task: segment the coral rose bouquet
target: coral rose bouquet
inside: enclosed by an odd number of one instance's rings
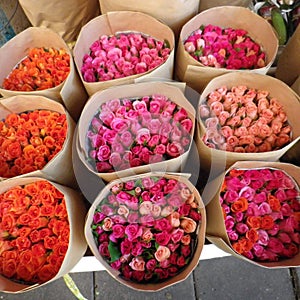
[[[72,139],[75,123],[61,104],[45,97],[37,96],[18,95],[4,99],[0,103],[0,177],[3,179],[19,176],[35,176],[52,179],[62,184],[71,185],[75,184],[71,157],[72,145]]]
[[[218,192],[216,196],[208,205],[208,216],[215,210],[216,216],[212,218],[221,218],[222,226],[213,227],[212,223],[208,224],[208,238],[235,255],[265,267],[298,266],[300,262],[300,233],[299,220],[300,213],[299,168],[291,164],[281,163],[251,162],[237,162],[215,181],[218,185]],[[222,238],[224,243],[219,243]]]
[[[204,241],[205,223],[205,215],[204,206],[197,191],[186,178],[158,173],[148,173],[141,175],[129,177],[111,182],[98,196],[89,211],[85,228],[85,233],[89,244],[94,254],[103,264],[109,273],[122,283],[132,288],[149,291],[163,288],[182,280],[187,277],[197,264]]]
[[[0,274],[1,290],[5,292],[23,292],[41,286],[62,276],[70,271],[83,255],[87,248],[83,233],[83,229],[85,214],[85,208],[83,202],[78,193],[71,189],[61,185],[53,183],[42,178],[33,177],[29,178],[18,178],[10,179],[0,184],[0,196],[1,200],[0,211]]]
[[[192,143],[195,123],[194,109],[179,88],[166,83],[150,82],[116,87],[94,94],[90,99],[83,111],[79,123],[79,153],[86,166],[93,172],[107,181],[134,173],[142,173],[154,170],[164,170],[175,172],[183,168]]]
[[[196,137],[199,154],[203,164],[214,164],[219,168],[228,167],[237,160],[277,160],[282,156],[299,140],[298,119],[293,109],[299,106],[299,98],[288,86],[277,79],[265,75],[255,74],[241,74],[237,72],[220,76],[212,80],[203,91],[198,104],[198,125]]]
[[[176,74],[180,80],[185,82],[198,92],[202,92],[206,84],[212,79],[220,75],[234,71],[266,74],[273,62],[277,53],[278,41],[276,36],[270,24],[247,8],[235,6],[221,6],[208,9],[201,12],[185,24],[182,28],[180,35],[176,57]]]
[[[116,85],[133,83],[148,77],[172,78],[173,74],[174,46],[174,33],[169,27],[163,24],[151,16],[140,12],[120,11],[116,11],[107,13],[95,18],[82,27],[74,48],[74,59],[84,85],[87,91],[90,96],[97,91]]]
[[[40,95],[54,100],[64,105],[75,120],[79,117],[82,108],[87,98],[84,88],[76,71],[71,52],[64,40],[55,32],[46,28],[34,27],[30,27],[20,33],[0,48],[0,62],[1,66],[0,75],[0,80],[1,84],[0,93],[5,97],[9,97],[17,95]]]

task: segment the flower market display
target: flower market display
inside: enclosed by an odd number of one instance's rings
[[[26,184],[14,186],[0,194],[0,230],[1,234],[0,243],[0,274],[5,277],[18,283],[27,284],[31,285],[36,283],[40,284],[48,281],[56,275],[60,268],[65,257],[68,248],[70,231],[69,223],[64,196],[56,187],[49,182],[44,180],[41,180]]]
[[[206,131],[202,139],[208,147],[232,152],[249,153],[265,152],[279,149],[288,144],[291,140],[292,129],[288,122],[287,115],[281,104],[275,97],[271,97],[269,91],[250,88],[244,85],[238,85],[231,88],[223,86],[209,93],[205,101],[199,105],[199,114],[202,121],[205,126]]]
[[[83,78],[86,82],[98,82],[111,80],[147,72],[154,69],[164,63],[167,59],[171,50],[168,41],[164,41],[158,40],[150,36],[139,33],[131,32],[133,33],[121,33],[109,36],[107,35],[101,35],[90,47],[90,52],[85,54],[83,58],[83,62],[81,67],[81,71]]]
[[[252,260],[260,262],[274,262],[294,257],[299,251],[300,237],[299,233],[300,227],[300,214],[299,187],[292,177],[282,170],[275,168],[268,167],[264,168],[240,169],[233,168],[225,176],[220,193],[219,201],[222,207],[227,234],[234,250],[238,253]]]
[[[196,60],[206,66],[218,68],[223,68],[235,70],[244,69],[257,69],[266,66],[265,53],[259,44],[256,42],[249,36],[247,31],[243,29],[223,28],[210,24],[208,25],[202,25],[199,29],[195,31],[185,40],[184,45],[185,50]]]
[[[65,80],[69,74],[70,70],[70,55],[63,49],[56,49],[52,47],[48,48],[41,48],[35,47],[29,50],[27,57],[20,62],[3,81],[2,85],[3,89],[15,91],[22,91],[26,92],[49,89],[57,86]]]
[[[101,105],[98,111],[91,121],[89,129],[87,133],[87,138],[89,161],[94,168],[99,172],[113,172],[127,169],[134,167],[160,162],[178,157],[187,151],[192,140],[193,122],[189,116],[187,110],[173,102],[166,96],[159,94],[152,94],[154,95],[132,98],[119,98],[107,101]]]
[[[40,170],[59,153],[63,146],[67,135],[67,121],[66,114],[44,109],[37,109],[18,113],[10,113],[4,119],[0,121],[0,177],[8,178],[31,172],[36,170]]]
[[[151,284],[161,283],[178,275],[192,263],[193,257],[202,242],[199,238],[200,227],[205,225],[205,216],[195,192],[182,180],[175,177],[157,176],[150,174],[140,176],[128,177],[126,181],[113,182],[108,191],[93,208],[90,218],[92,223],[86,225],[86,230],[91,231],[95,245],[93,248],[98,250],[101,257],[111,268],[119,273],[118,277],[124,280],[141,284]]]

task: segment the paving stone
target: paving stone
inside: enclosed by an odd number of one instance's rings
[[[68,300],[77,299],[72,293],[66,285],[62,277],[53,282],[45,285],[45,286],[34,289],[34,290],[18,294],[3,293],[2,291],[0,294],[0,300]],[[89,273],[74,273],[70,274],[71,277],[84,297],[89,300],[93,300],[93,292],[94,294],[93,285],[93,272]]]
[[[192,274],[184,281],[156,292],[150,292],[136,291],[120,283],[109,275],[106,271],[95,272],[95,300],[106,300],[110,299],[117,300],[159,300],[181,300],[185,299],[192,300],[196,299],[195,296],[194,289],[193,278]]]
[[[252,300],[269,300],[282,299],[291,300],[296,299],[295,296],[289,269],[285,268],[277,269],[269,269],[257,266],[234,257],[230,256],[229,257],[206,260],[201,261],[194,271],[196,294],[197,299],[202,300],[213,300],[217,299],[228,300],[243,299]]]

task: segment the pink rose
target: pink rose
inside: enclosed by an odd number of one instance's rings
[[[117,135],[117,132],[113,130],[107,129],[103,134],[103,138],[107,143],[112,144],[114,142]]]
[[[140,271],[144,271],[145,269],[145,262],[142,257],[138,256],[139,257],[134,257],[129,264],[129,265],[133,270]]]
[[[149,141],[151,137],[150,130],[147,128],[142,128],[137,131],[136,140],[137,143],[142,145],[144,142],[148,142]]]
[[[128,147],[133,143],[133,139],[132,134],[128,131],[126,130],[125,132],[124,130],[120,136],[120,140],[122,144],[126,147]]]
[[[210,110],[208,105],[204,104],[203,104],[199,106],[199,114],[201,119],[205,119],[209,117],[210,115]]]
[[[210,105],[210,108],[213,114],[214,115],[218,117],[223,110],[224,112],[224,108],[222,103],[218,101],[214,101],[216,102],[212,102]]]
[[[224,110],[220,112],[218,116],[219,123],[221,126],[225,125],[225,124],[230,117],[230,113],[228,111],[224,111]]]
[[[128,224],[125,229],[125,233],[127,236],[129,241],[133,241],[134,240],[142,235],[143,231],[142,227],[137,224]]]
[[[113,167],[117,167],[122,163],[122,159],[119,153],[115,152],[111,153],[111,154],[109,158],[109,162]]]
[[[146,269],[150,271],[153,271],[155,269],[157,262],[155,259],[151,259],[147,261],[146,265]]]
[[[290,136],[286,134],[279,134],[275,142],[275,145],[279,148],[283,147],[284,146],[290,142],[291,140]]]
[[[116,238],[123,238],[125,235],[125,227],[123,225],[119,224],[115,224],[112,226],[113,236]]]
[[[165,246],[161,246],[161,244],[157,249],[154,255],[156,259],[156,260],[160,262],[165,260],[169,258],[171,253],[169,248]]]
[[[119,133],[121,133],[125,131],[129,128],[130,124],[130,121],[126,119],[118,118],[116,117],[111,121],[110,125],[112,129]]]
[[[184,235],[181,239],[181,243],[184,245],[189,245],[191,242],[191,237],[188,233],[187,235]]]
[[[205,125],[207,129],[216,129],[219,124],[219,119],[216,117],[209,117],[211,118],[207,118],[205,121]]]
[[[107,241],[102,243],[99,246],[98,250],[101,256],[107,257],[111,257],[110,256],[108,249],[108,243]]]
[[[240,116],[234,116],[228,119],[227,120],[225,124],[228,126],[236,127],[241,125],[241,120]]]
[[[171,233],[171,239],[175,245],[176,244],[179,243],[182,238],[183,238],[184,234],[184,233],[183,229],[179,228],[175,228],[177,229],[173,229]]]
[[[278,253],[279,254],[283,252],[284,247],[281,241],[278,239],[274,237],[270,237],[269,241],[267,245],[268,249],[275,253]]]
[[[160,231],[170,231],[172,228],[172,226],[169,220],[165,218],[161,218],[163,219],[159,219],[155,220],[154,228]]]
[[[173,115],[173,119],[176,121],[180,122],[185,119],[189,117],[188,116],[187,111],[183,108],[181,108]]]
[[[155,114],[159,114],[161,112],[161,108],[160,101],[156,100],[152,100],[151,102],[150,100],[149,109],[150,113]]]
[[[187,133],[190,133],[193,127],[193,123],[191,119],[189,118],[182,120],[180,123],[183,128],[184,128]]]
[[[122,255],[126,255],[131,253],[132,247],[132,242],[125,238],[121,243],[120,246],[120,248]]]
[[[161,206],[156,204],[153,204],[152,208],[151,209],[151,213],[154,218],[158,218],[160,216],[161,212]]]
[[[139,210],[140,214],[145,215],[151,214],[152,208],[153,205],[151,201],[145,201],[141,203],[139,207]]]
[[[151,119],[150,122],[148,122],[147,126],[150,131],[151,134],[158,134],[160,130],[161,124],[161,122],[157,119]]]
[[[111,154],[110,147],[106,145],[103,145],[102,147],[101,145],[97,153],[97,159],[100,161],[104,161],[108,160]]]
[[[110,231],[112,229],[113,223],[110,217],[106,217],[103,221],[102,228],[104,231]]]
[[[225,223],[226,231],[228,231],[232,230],[235,224],[235,221],[233,217],[229,215],[230,216],[226,216]]]
[[[166,148],[166,152],[170,157],[174,158],[179,156],[183,154],[184,152],[184,150],[182,146],[179,142],[174,141],[174,142],[168,144]]]
[[[152,215],[144,215],[142,216],[141,216],[139,221],[141,225],[146,226],[153,227],[155,223],[155,220]]]
[[[256,232],[258,232],[258,244],[265,246],[267,246],[269,242],[269,238],[270,240],[268,233],[264,230],[260,229]]]
[[[124,215],[124,216],[126,219],[129,213],[129,208],[128,210],[127,206],[123,205],[120,205],[117,212],[119,215]]]
[[[148,242],[150,242],[153,237],[153,234],[150,228],[144,227],[143,228],[143,232],[141,237],[143,241]]]
[[[173,212],[168,215],[170,216],[167,216],[167,218],[171,224],[173,228],[176,228],[180,226],[180,214],[176,211]]]
[[[165,231],[158,233],[154,234],[156,243],[160,244],[158,245],[166,246],[169,242],[171,238],[171,234],[166,231]]]

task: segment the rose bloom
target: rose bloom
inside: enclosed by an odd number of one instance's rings
[[[165,260],[169,258],[171,253],[169,248],[165,246],[161,246],[161,244],[157,249],[154,255],[155,255],[156,260],[160,262]]]
[[[180,222],[180,226],[181,226],[185,233],[191,233],[195,231],[197,227],[197,223],[193,220],[192,219],[187,217],[182,217],[184,218],[181,218]]]
[[[129,262],[129,266],[134,270],[139,271],[144,271],[145,269],[145,262],[142,257],[138,256],[139,257],[134,257],[130,263]]]

